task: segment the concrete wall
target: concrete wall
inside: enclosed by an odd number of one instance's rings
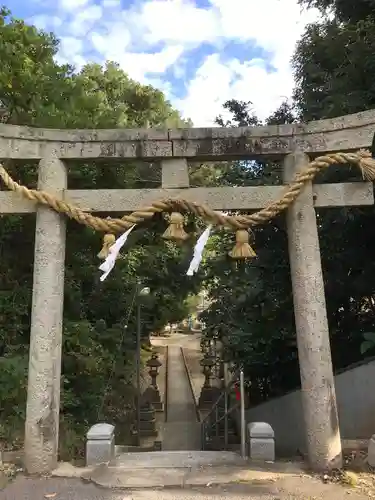
[[[368,439],[375,431],[375,357],[365,363],[357,364],[335,376],[335,382],[341,435],[342,439]],[[301,400],[301,391],[297,390],[282,397],[267,402],[249,409],[246,416],[248,422],[261,421],[269,423],[275,431],[276,451],[279,456],[295,455],[298,451],[305,452],[306,448],[305,444],[304,427]]]

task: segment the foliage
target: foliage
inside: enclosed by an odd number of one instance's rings
[[[374,16],[375,8],[375,0],[357,0],[353,2],[350,0],[299,0],[299,3],[304,6],[317,8],[324,14],[330,13],[334,14],[335,18],[341,22],[348,22],[355,23],[364,19],[369,16]]]
[[[347,0],[301,0],[302,4],[318,7],[325,13],[331,13],[331,18],[308,26],[297,47],[293,61],[296,78],[295,103],[302,121],[333,117],[375,108],[375,86],[371,76],[375,67],[375,4],[373,0],[361,0],[354,2]],[[356,361],[367,340],[361,344],[363,333],[373,330],[375,322],[374,296],[375,292],[374,284],[370,278],[374,273],[373,252],[375,245],[373,229],[375,214],[374,207],[330,209],[322,212],[320,222],[321,244],[328,310],[334,359],[340,368]],[[353,180],[353,175],[347,169],[341,177],[336,168],[323,177],[331,182],[347,179]]]
[[[277,395],[298,385],[298,365],[296,361],[297,355],[293,323],[292,297],[287,254],[287,240],[284,220],[281,216],[271,224],[257,228],[254,232],[254,240],[257,258],[249,262],[233,262],[226,253],[232,244],[231,237],[225,230],[210,239],[208,251],[209,256],[205,263],[204,285],[213,303],[200,316],[206,326],[206,336],[213,336],[217,334],[224,339],[226,357],[237,365],[243,367],[247,378],[251,380],[250,397],[254,405],[268,397]],[[269,185],[281,183],[281,169],[279,164],[272,162],[248,162],[242,161],[233,163],[222,175],[221,183],[234,186]],[[260,121],[252,111],[249,103],[229,101],[223,106],[233,114],[232,119],[225,122],[219,116],[217,122],[222,125],[233,126],[261,125]],[[291,106],[286,102],[267,121],[276,124],[295,121]]]
[[[364,19],[355,24],[344,24],[335,19],[309,25],[297,46],[293,61],[296,83],[294,98],[299,109],[301,118],[305,121],[314,119],[329,118],[352,113],[375,107],[375,84],[372,77],[375,67],[375,20],[371,18]]]
[[[69,220],[66,256],[62,386],[62,442],[61,456],[67,459],[72,453],[79,455],[85,430],[100,416],[114,422],[124,437],[129,428],[133,394],[130,383],[133,377],[136,322],[134,304],[135,287],[138,279],[151,288],[151,298],[141,305],[142,317],[142,335],[146,340],[149,334],[168,322],[182,320],[186,313],[186,299],[199,290],[199,280],[184,276],[191,254],[191,244],[182,249],[160,239],[167,222],[161,217],[157,217],[147,226],[143,225],[133,232],[124,251],[126,257],[119,261],[108,279],[101,284],[99,277],[97,253],[101,245],[101,236]],[[56,38],[18,20],[12,19],[4,8],[0,13],[0,53],[2,64],[0,71],[0,98],[3,121],[14,124],[61,128],[105,128],[155,126],[165,127],[188,126],[159,91],[131,80],[115,63],[109,62],[103,67],[92,63],[76,73],[72,67],[59,65],[53,60],[59,45]],[[0,229],[0,398],[2,439],[14,440],[13,426],[19,433],[25,413],[26,381],[30,320],[35,215],[17,216],[1,217]],[[75,161],[68,164],[70,188],[129,188],[152,187],[160,180],[160,171],[155,165],[132,163],[127,164],[87,163]],[[16,162],[6,166],[19,180],[29,186],[35,186],[37,167],[34,163]]]
[[[369,351],[374,352],[375,350],[375,332],[367,332],[363,334],[363,336],[364,340],[361,345],[361,354],[365,354]]]
[[[228,246],[227,236],[224,232],[213,242],[211,251],[219,256],[206,265],[205,284],[213,304],[201,316],[207,326],[206,336],[212,336],[217,333],[225,340],[226,356],[238,366],[243,366],[247,378],[251,381],[250,398],[253,404],[283,394],[299,386],[299,373],[285,224],[284,217],[280,216],[270,224],[256,229],[254,241],[257,258],[248,263],[237,264],[222,256]],[[360,208],[352,209],[347,207],[321,210],[317,213],[333,361],[335,369],[341,369],[361,359],[360,349],[363,333],[374,327],[375,319],[375,310],[373,306],[374,286],[370,276],[374,274],[373,251],[375,243],[373,230],[373,208]],[[256,162],[235,162],[223,177],[232,185],[280,184],[281,180],[281,165],[267,161],[262,163]],[[286,102],[267,119],[268,124],[293,123],[297,114],[303,117],[318,106],[324,106],[317,98],[309,97],[308,101]],[[235,103],[231,101],[224,106],[234,113],[233,119],[221,124],[228,126],[240,126],[247,123],[259,123],[246,102]],[[338,167],[331,169],[319,177],[318,181],[338,182],[359,180],[358,174],[349,168]],[[314,80],[309,72],[304,53],[297,53],[296,57],[302,64],[306,64],[306,79]],[[306,81],[298,81],[296,96],[306,92]],[[318,62],[325,54],[315,54],[316,45],[310,44],[309,49]],[[341,100],[341,106],[346,106],[347,101]],[[335,104],[339,111],[339,99]],[[351,94],[347,87],[345,95]],[[248,111],[249,117],[243,116]]]
[[[238,101],[233,99],[227,101],[223,104],[223,108],[231,113],[233,119],[224,121],[223,117],[220,114],[216,119],[216,123],[222,127],[236,126],[240,127],[245,126],[259,125],[259,120],[253,112],[251,107],[253,102],[249,101]]]

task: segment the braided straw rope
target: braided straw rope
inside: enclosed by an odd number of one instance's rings
[[[49,207],[57,212],[62,213],[78,222],[95,230],[112,234],[122,232],[134,225],[149,220],[157,213],[173,211],[185,211],[190,212],[217,226],[225,226],[235,230],[244,229],[267,222],[286,209],[295,201],[305,184],[313,180],[317,173],[331,165],[340,164],[351,164],[359,167],[364,178],[371,181],[375,179],[375,161],[368,150],[361,150],[356,153],[334,153],[319,157],[314,160],[301,172],[296,174],[292,182],[288,185],[282,197],[259,211],[250,215],[224,215],[211,209],[207,206],[180,198],[171,198],[155,201],[149,206],[136,211],[119,219],[104,219],[93,215],[44,191],[31,189],[19,184],[12,179],[3,166],[0,165],[0,177],[7,188],[29,200]]]

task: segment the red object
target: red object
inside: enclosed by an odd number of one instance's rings
[[[236,401],[240,401],[241,397],[240,391],[238,385],[239,384],[235,384],[234,388],[235,392]]]

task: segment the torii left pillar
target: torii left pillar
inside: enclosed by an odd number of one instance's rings
[[[39,206],[37,210],[36,221],[34,268],[29,359],[28,386],[25,432],[25,467],[28,474],[41,474],[50,472],[57,467],[58,453],[61,363],[65,257],[66,225],[64,216],[55,212],[50,208]],[[67,185],[67,174],[64,164],[52,153],[41,160],[39,165],[38,188],[62,198]]]

